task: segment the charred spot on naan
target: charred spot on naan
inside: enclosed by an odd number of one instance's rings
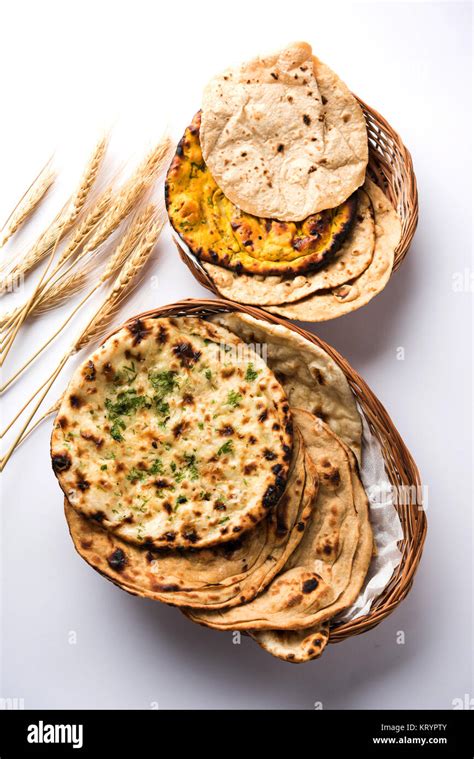
[[[325,210],[310,216],[300,222],[286,222],[253,216],[238,209],[219,189],[203,159],[199,139],[200,113],[198,113],[179,144],[178,149],[169,169],[165,189],[166,204],[171,224],[183,241],[198,258],[239,273],[262,274],[298,274],[316,271],[324,266],[334,257],[351,230],[356,217],[358,205],[358,192],[354,193],[337,208]]]

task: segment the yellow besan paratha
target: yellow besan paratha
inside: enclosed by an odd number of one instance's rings
[[[252,275],[231,271],[221,266],[202,262],[204,268],[211,278],[221,296],[240,303],[261,306],[292,303],[300,300],[319,290],[323,290],[340,285],[360,275],[370,264],[374,253],[375,237],[374,215],[371,202],[367,194],[360,189],[359,194],[359,204],[353,228],[333,259],[318,272],[285,277]]]

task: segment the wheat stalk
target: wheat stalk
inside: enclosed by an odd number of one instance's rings
[[[49,283],[58,271],[75,253],[86,236],[95,228],[94,232],[90,237],[76,261],[76,264],[85,257],[92,253],[100,247],[120,225],[130,213],[153,182],[161,169],[168,155],[171,145],[170,140],[166,135],[148,154],[119,192],[114,203],[107,203],[107,192],[102,199],[102,204],[109,207],[104,216],[105,207],[101,208],[99,202],[83,223],[84,230],[78,229],[76,234],[60,257],[45,286],[56,287],[58,282]],[[19,316],[22,308],[15,310],[5,317],[3,324],[10,328]],[[34,302],[30,306],[34,311]],[[103,215],[101,223],[97,223]]]
[[[123,237],[110,258],[103,272],[96,283],[70,313],[64,321],[47,340],[0,388],[0,395],[4,392],[51,343],[62,331],[77,313],[99,288],[113,276],[124,264],[129,256],[139,243],[142,237],[153,229],[150,225],[156,215],[156,207],[150,203],[144,210],[136,214],[130,223]],[[82,276],[87,277],[87,272],[83,270],[78,272],[74,272],[63,282],[70,287],[79,288],[82,284]],[[51,291],[51,299],[55,299],[55,306],[60,299],[64,300],[68,295],[63,293],[59,287]],[[42,306],[46,307],[50,304],[46,298]],[[92,267],[92,262],[88,263],[89,272]]]
[[[54,278],[65,263],[75,256],[109,208],[112,195],[112,187],[104,191],[81,223],[77,227],[66,247],[61,253],[57,262],[47,280],[36,294],[36,298],[30,304],[26,318],[36,313],[41,313],[61,304],[69,295],[73,295],[82,289],[80,283],[86,284],[87,273],[92,268],[92,264],[86,266],[82,272],[74,272],[72,265],[56,279]],[[25,303],[8,312],[0,318],[0,325],[3,330],[12,328],[16,320],[24,309]],[[74,263],[80,262],[78,257]]]
[[[9,272],[0,282],[0,294],[4,293],[8,288],[11,282],[23,276],[36,266],[54,247],[64,236],[77,220],[86,202],[88,196],[95,182],[107,148],[108,139],[105,135],[97,145],[82,176],[79,186],[75,192],[47,229],[42,233],[38,239],[25,255]]]
[[[3,470],[19,442],[23,439],[32,419],[61,371],[69,359],[87,345],[104,334],[117,310],[124,300],[136,286],[145,266],[149,260],[160,235],[164,222],[161,218],[144,234],[127,260],[122,270],[117,277],[109,294],[61,360],[50,376],[25,404],[20,412],[2,433],[1,438],[23,411],[33,400],[42,389],[43,391],[29,415],[20,432],[0,462],[0,471]]]
[[[35,251],[35,247],[30,251],[31,255],[26,257],[20,264],[20,270],[16,271],[13,277],[23,276],[24,272],[32,268],[31,264],[36,265],[46,253],[50,251],[49,259],[30,298],[23,307],[6,341],[2,346],[1,351],[0,366],[2,366],[12,346],[20,328],[27,317],[30,309],[42,287],[53,262],[57,246],[62,238],[76,221],[83,207],[95,181],[107,147],[108,138],[104,137],[98,144],[83,175],[80,185],[67,206],[65,211],[60,214],[57,224],[53,223],[47,233],[47,243]],[[7,278],[7,287],[11,279],[12,273]],[[57,235],[53,241],[53,234]]]
[[[138,284],[140,278],[160,235],[164,223],[161,218],[145,233],[134,251],[127,260],[122,270],[117,277],[109,294],[76,342],[74,348],[74,352],[78,352],[89,343],[99,339],[107,329],[113,317],[124,300]]]
[[[2,248],[6,243],[20,228],[36,209],[47,193],[53,184],[57,175],[48,162],[33,181],[21,198],[11,213],[1,229],[0,248]]]
[[[61,395],[55,403],[35,421],[35,423],[19,438],[17,446],[18,447],[29,437],[40,424],[52,414],[58,411],[62,401],[63,396]]]

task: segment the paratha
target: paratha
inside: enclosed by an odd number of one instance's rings
[[[322,269],[316,272],[303,274],[297,272],[290,276],[262,276],[233,272],[223,267],[204,262],[203,267],[211,278],[220,295],[226,298],[245,304],[262,306],[278,304],[286,304],[298,301],[317,291],[339,286],[361,274],[370,264],[374,253],[375,237],[374,215],[371,202],[368,196],[363,190],[359,190],[359,199],[355,221],[347,237],[330,261],[326,263]]]
[[[257,524],[278,501],[284,489],[291,457],[292,436],[289,406],[283,389],[260,355],[228,331],[198,318],[138,318],[111,336],[76,371],[64,395],[53,431],[51,451],[53,467],[63,491],[73,507],[129,542],[152,547],[204,547],[231,540]]]
[[[170,222],[181,240],[199,260],[226,267],[230,272],[268,275],[277,274],[296,275],[300,273],[317,271],[333,258],[351,230],[356,217],[358,197],[356,192],[334,209],[328,209],[309,216],[300,222],[284,222],[244,213],[224,195],[217,185],[202,157],[199,135],[201,117],[198,113],[180,141],[174,158],[168,171],[165,187],[166,204]]]
[[[266,586],[282,567],[302,538],[314,503],[318,485],[317,475],[314,464],[304,450],[300,434],[296,432],[292,464],[285,491],[275,508],[251,530],[235,540],[212,548],[171,550],[152,550],[132,545],[76,511],[65,500],[65,514],[76,549],[83,559],[103,575],[128,592],[170,604],[214,608],[228,607],[250,600]]]
[[[267,362],[284,389],[290,405],[304,409],[326,422],[329,426],[354,452],[360,464],[361,456],[362,424],[354,396],[344,373],[335,361],[321,348],[285,326],[269,323],[238,311],[213,315],[210,320],[230,330],[237,336],[252,346],[257,346],[262,354],[264,347]]]
[[[362,486],[355,488],[357,472],[350,453],[328,426],[305,411],[293,409],[294,422],[302,434],[309,453],[317,468],[320,485],[317,501],[303,539],[280,573],[260,595],[251,602],[227,610],[213,611],[193,609],[185,611],[193,621],[219,630],[303,630],[326,621],[349,605],[360,590],[370,562],[373,542],[368,513],[368,501]]]
[[[401,225],[399,217],[388,199],[377,185],[367,178],[365,188],[371,199],[375,217],[375,245],[373,257],[369,265],[361,275],[328,292],[314,294],[295,303],[278,306],[269,306],[268,310],[286,318],[314,322],[329,320],[351,312],[366,304],[385,288],[392,272],[395,252],[401,235]]]
[[[201,140],[204,159],[221,190],[239,208],[254,215],[288,221],[301,220],[324,209],[334,208],[345,200],[363,183],[368,159],[367,131],[361,108],[346,86],[329,68],[313,57],[311,47],[306,43],[296,43],[275,54],[246,63],[235,69],[229,69],[213,78],[205,89],[203,97]]]

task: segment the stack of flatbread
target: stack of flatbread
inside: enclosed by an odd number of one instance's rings
[[[332,319],[361,307],[382,290],[390,277],[401,229],[398,215],[383,191],[367,176],[368,146],[366,123],[360,104],[339,77],[315,56],[307,43],[296,43],[281,51],[227,70],[212,79],[204,91],[201,110],[185,132],[169,170],[166,185],[167,208],[178,246],[197,261],[220,295],[240,303],[258,305],[286,318],[317,322]]]
[[[179,607],[191,620],[218,630],[243,630],[271,654],[289,662],[304,662],[322,655],[334,618],[355,601],[365,580],[373,548],[367,498],[359,476],[358,464],[361,454],[361,420],[345,375],[327,353],[291,330],[238,312],[214,314],[210,317],[137,318],[113,334],[76,371],[64,395],[54,426],[51,449],[53,468],[65,496],[65,513],[76,550],[91,566],[125,591]]]

